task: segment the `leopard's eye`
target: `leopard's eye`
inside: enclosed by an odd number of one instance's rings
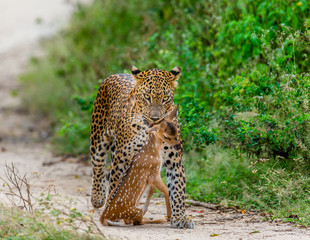
[[[165,139],[170,140],[170,138],[165,136],[164,134],[164,137]]]
[[[165,96],[163,99],[163,102],[167,102],[170,98],[169,96]]]
[[[148,100],[150,100],[150,95],[148,94],[144,94],[144,98]]]

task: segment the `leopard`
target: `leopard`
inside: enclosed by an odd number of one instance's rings
[[[181,75],[181,69],[177,66],[170,71],[159,69],[151,69],[143,71],[132,65],[130,68],[130,74],[124,73],[114,74],[107,77],[100,85],[93,106],[91,121],[90,149],[92,169],[92,179],[91,202],[95,208],[99,208],[104,205],[107,197],[113,190],[126,171],[132,159],[142,148],[145,144],[148,136],[147,129],[161,122],[174,107],[174,94],[178,79]],[[183,151],[182,143],[177,150],[163,142],[161,150],[162,160],[166,170],[167,182],[171,207],[171,216],[170,223],[172,228],[185,228],[189,229],[194,228],[194,222],[185,215],[186,186],[184,166],[182,161]],[[109,170],[106,167],[107,158],[109,153],[111,157],[111,166]],[[180,135],[180,127],[177,117],[174,122]]]

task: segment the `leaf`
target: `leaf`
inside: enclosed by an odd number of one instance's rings
[[[60,213],[58,210],[54,209],[53,210],[52,208],[51,213],[53,216],[58,216]]]
[[[211,234],[210,237],[214,237],[219,236],[219,234]]]

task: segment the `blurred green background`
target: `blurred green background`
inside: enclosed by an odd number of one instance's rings
[[[175,102],[180,104],[180,120],[185,147],[184,161],[186,169],[188,198],[236,206],[241,208],[269,212],[269,218],[280,218],[284,221],[294,221],[305,225],[309,225],[310,183],[310,120],[310,78],[309,74],[310,34],[310,1],[240,0],[171,0],[163,1],[135,0],[130,1],[114,0],[96,0],[90,5],[77,5],[75,13],[68,27],[51,40],[45,43],[46,55],[40,59],[32,58],[28,72],[21,77],[22,84],[27,90],[23,94],[25,104],[31,111],[47,115],[52,122],[55,151],[74,155],[88,152],[89,144],[91,107],[99,84],[107,76],[114,73],[129,72],[129,66],[133,64],[142,70],[153,68],[170,70],[176,65],[180,66],[182,73],[176,93]]]

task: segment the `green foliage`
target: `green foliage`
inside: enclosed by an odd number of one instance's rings
[[[169,0],[157,13],[158,17],[155,19],[158,26],[164,26],[150,37],[145,45],[149,48],[141,60],[141,64],[151,62],[147,67],[154,67],[165,68],[170,65],[180,65],[184,73],[180,80],[175,99],[186,110],[181,113],[183,135],[187,143],[186,148],[199,150],[220,138],[216,127],[211,127],[213,118],[217,119],[224,114],[221,110],[224,100],[218,96],[222,91],[230,93],[232,85],[232,80],[240,74],[275,74],[282,74],[290,70],[297,74],[306,71],[309,64],[309,38],[306,34],[306,25],[309,9],[306,1],[295,2],[265,1],[238,1],[234,2],[228,1],[179,1]]]
[[[95,99],[97,90],[100,87],[96,86],[95,88],[95,92],[91,95],[87,97],[83,98],[79,96],[74,96],[73,98],[79,107],[81,112],[77,112],[69,111],[67,116],[66,116],[60,120],[62,124],[58,131],[59,136],[53,140],[55,144],[61,152],[70,154],[75,153],[80,153],[84,152],[89,149],[89,142],[88,140],[90,136],[90,123],[89,118],[91,114],[92,110],[93,103]],[[88,115],[83,114],[81,113],[88,112]]]
[[[224,131],[229,134],[223,137],[223,144],[232,147],[236,147],[252,155],[265,158],[273,158],[279,156],[288,159],[302,160],[309,161],[308,153],[310,148],[309,135],[310,137],[309,126],[310,122],[309,105],[310,97],[309,93],[310,81],[309,75],[292,75],[286,74],[282,76],[265,76],[257,77],[255,74],[247,77],[237,77],[233,86],[230,95],[224,92],[222,96],[228,102],[230,117],[223,121]]]
[[[212,119],[209,113],[204,111],[208,105],[197,97],[190,93],[187,93],[182,96],[179,102],[177,98],[174,101],[182,103],[179,116],[180,122],[182,126],[182,138],[186,140],[184,146],[185,151],[189,151],[194,148],[196,151],[200,151],[204,149],[208,144],[213,143],[217,140],[216,133],[216,129],[209,129],[208,125],[207,123]],[[201,127],[197,128],[197,126],[198,125]]]
[[[277,33],[273,43],[265,43],[262,54],[269,62],[265,65],[261,64],[250,73],[237,76],[232,80],[232,85],[230,89],[222,92],[218,95],[224,102],[222,109],[226,116],[225,120],[222,123],[223,128],[222,143],[226,146],[237,148],[257,157],[270,158],[281,157],[285,159],[294,159],[297,165],[308,162],[310,145],[309,138],[310,134],[309,129],[309,105],[310,97],[309,93],[310,85],[309,73],[299,73],[298,69],[303,68],[296,63],[295,55],[301,55],[305,50],[309,51],[309,48],[305,48],[308,40],[298,32],[292,32],[291,28],[286,28]],[[265,39],[267,32],[262,35],[262,39]],[[299,44],[292,44],[295,42],[299,42]],[[274,44],[273,48],[269,45]]]
[[[244,155],[238,156],[228,149],[224,149],[211,143],[203,154],[192,153],[184,155],[187,185],[187,192],[189,196],[197,200],[210,202],[219,203],[225,206],[238,206],[243,209],[254,209],[269,213],[269,218],[280,218],[284,221],[292,222],[296,222],[309,227],[309,216],[310,210],[309,205],[310,201],[308,189],[310,178],[308,174],[302,174],[302,167],[298,169],[290,170],[283,167],[282,159],[277,159],[276,163],[267,159],[263,159],[252,161]],[[293,219],[292,216],[298,216]]]
[[[187,180],[187,191],[189,195],[195,199],[202,201],[215,202],[219,202],[225,199],[240,201],[243,197],[243,193],[245,190],[245,186],[253,185],[253,182],[257,180],[256,175],[253,174],[249,168],[250,163],[247,158],[241,158],[235,155],[230,150],[225,150],[215,145],[210,145],[203,154],[192,153],[188,155],[185,155],[185,165]]]
[[[183,133],[188,143],[186,149],[195,149],[200,150],[217,139],[217,129],[206,125],[214,117],[218,117],[223,101],[217,96],[222,90],[230,92],[232,79],[240,73],[249,74],[255,71],[259,74],[279,74],[284,69],[294,68],[295,73],[305,72],[309,63],[309,47],[305,44],[308,40],[307,29],[309,22],[309,7],[307,1],[290,2],[262,0],[258,1],[244,0],[233,2],[226,0],[216,1],[179,1],[173,0],[157,2],[136,0],[128,4],[121,1],[96,0],[89,6],[77,5],[77,10],[68,29],[63,31],[50,48],[48,57],[42,60],[35,60],[34,65],[36,69],[23,77],[29,92],[26,102],[48,115],[55,121],[55,129],[61,129],[62,137],[55,136],[61,151],[78,153],[89,151],[83,139],[89,132],[89,111],[83,112],[71,96],[76,96],[80,99],[86,99],[93,94],[93,87],[99,78],[104,78],[110,74],[124,71],[133,63],[143,69],[158,67],[169,70],[175,65],[181,66],[183,72],[175,98],[185,111],[181,114]],[[193,111],[186,110],[195,105]]]

